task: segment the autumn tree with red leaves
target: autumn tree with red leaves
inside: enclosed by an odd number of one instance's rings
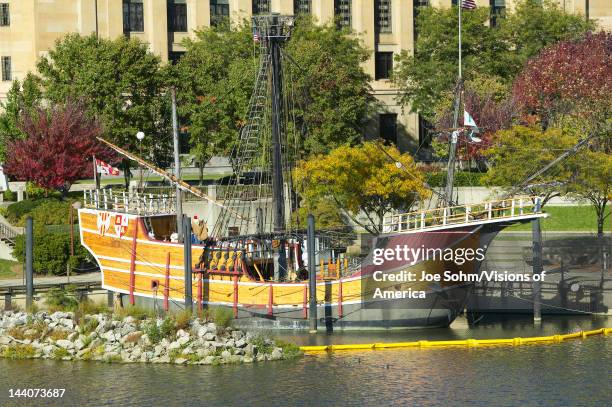
[[[563,41],[545,49],[536,57],[528,61],[525,67],[515,81],[513,92],[516,100],[522,108],[524,113],[534,115],[544,129],[550,126],[561,126],[567,118],[581,120],[583,129],[588,122],[590,128],[604,122],[612,114],[612,33],[602,31],[595,34],[590,33],[577,41]]]
[[[67,192],[74,181],[84,178],[88,178],[92,172],[92,154],[107,160],[112,157],[112,153],[95,138],[101,134],[102,129],[98,122],[88,117],[82,104],[69,101],[63,105],[57,105],[47,109],[39,108],[30,113],[24,113],[19,127],[28,138],[10,142],[7,147],[7,160],[5,164],[5,170],[7,174],[21,181],[31,181],[43,188],[59,190],[63,193]]]

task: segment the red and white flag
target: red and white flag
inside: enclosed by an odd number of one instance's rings
[[[118,169],[103,161],[98,159],[96,159],[96,164],[97,172],[102,174],[109,175],[115,175],[113,176],[119,175],[119,169]]]
[[[461,0],[461,4],[462,8],[471,10],[476,8],[476,4],[475,0]]]

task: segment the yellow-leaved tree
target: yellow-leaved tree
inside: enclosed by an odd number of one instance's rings
[[[294,171],[294,180],[302,200],[302,208],[314,208],[321,207],[321,203],[332,201],[340,214],[347,217],[371,233],[378,234],[382,231],[383,217],[391,210],[408,210],[420,201],[430,196],[430,191],[425,187],[423,175],[409,154],[400,154],[395,147],[378,144],[374,142],[366,142],[357,146],[342,146],[325,155],[316,155],[305,161],[301,161]]]

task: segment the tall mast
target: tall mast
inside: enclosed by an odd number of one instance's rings
[[[271,109],[272,129],[272,169],[273,173],[272,182],[274,209],[274,232],[283,232],[285,229],[284,187],[282,168],[282,144],[281,139],[282,125],[281,121],[282,115],[282,88],[281,63],[280,58],[282,37],[280,37],[278,16],[271,16],[268,36],[271,59],[271,88],[272,104]]]
[[[456,156],[458,136],[458,123],[461,104],[462,86],[462,5],[462,1],[460,0],[458,2],[458,77],[455,89],[455,94],[452,131],[449,142],[449,152],[447,172],[446,185],[444,194],[447,205],[453,205],[453,193],[455,169]]]

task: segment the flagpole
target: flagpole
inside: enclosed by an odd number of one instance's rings
[[[100,189],[99,182],[97,167],[96,158],[95,154],[93,155],[92,156],[93,160],[93,164],[94,178],[95,189]]]
[[[458,61],[459,59],[458,74],[460,80],[462,77],[462,11],[461,13],[462,7],[462,3],[461,5],[462,0],[458,1],[458,53],[459,56]]]

